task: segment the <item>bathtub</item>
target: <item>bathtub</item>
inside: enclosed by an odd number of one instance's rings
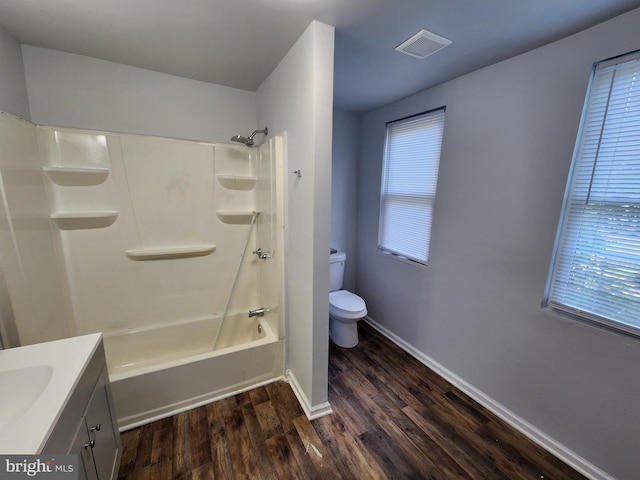
[[[284,377],[284,340],[278,338],[265,320],[257,317],[250,318],[244,313],[228,317],[222,328],[216,350],[211,350],[212,344],[220,317],[211,317],[142,329],[129,330],[107,333],[103,336],[112,391],[120,430],[124,431],[252,388],[279,380]]]

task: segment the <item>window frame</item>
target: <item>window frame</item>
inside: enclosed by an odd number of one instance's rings
[[[640,323],[635,325],[611,318],[595,312],[596,308],[588,309],[583,302],[578,306],[573,306],[553,297],[554,286],[557,277],[560,276],[559,257],[566,243],[588,240],[599,240],[595,233],[581,236],[577,234],[571,237],[564,231],[568,228],[570,205],[574,200],[574,184],[581,168],[580,162],[584,162],[581,151],[586,133],[586,123],[594,117],[589,118],[591,103],[595,99],[594,88],[598,71],[635,61],[640,60],[640,49],[594,63],[592,67],[584,102],[578,131],[574,147],[571,165],[568,175],[564,197],[549,268],[541,307],[546,311],[596,326],[614,332],[636,338],[640,337]],[[605,201],[595,201],[594,210],[611,210],[639,206],[622,200],[611,202]],[[587,197],[581,215],[585,215],[591,204],[590,200],[591,190],[595,181],[595,174],[599,159],[599,151],[596,151],[593,161],[593,172],[588,187]],[[607,118],[607,106],[602,117],[602,132]],[[608,91],[611,97],[613,90],[613,80]],[[566,290],[569,279],[560,288]],[[640,112],[640,106],[634,108],[633,112]],[[575,255],[578,248],[574,248],[570,251]],[[602,142],[603,137],[601,132],[598,142]],[[602,218],[605,213],[595,212]],[[632,218],[640,219],[640,213]],[[576,192],[575,198],[580,198]]]
[[[380,197],[377,246],[378,252],[396,259],[413,265],[424,266],[428,264],[435,205],[439,166],[442,155],[442,148],[444,133],[446,106],[437,108],[394,120],[386,123],[380,190]],[[425,162],[429,162],[426,168],[430,168],[434,171],[431,177],[433,193],[425,193],[389,191],[388,185],[390,165],[391,160],[390,155],[391,147],[390,143],[394,126],[401,127],[411,122],[430,119],[438,116],[442,117],[439,124],[440,132],[436,161],[425,155]],[[426,223],[426,237],[425,254],[424,258],[412,255],[397,248],[391,248],[384,240],[385,227],[384,223],[389,217],[386,213],[386,206],[392,204],[395,197],[397,205],[403,201],[408,205],[427,207],[429,211],[429,219]]]

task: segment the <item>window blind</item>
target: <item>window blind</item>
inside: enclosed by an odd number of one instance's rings
[[[550,307],[635,334],[640,334],[640,59],[636,55],[596,65],[592,77],[573,160],[546,302]]]
[[[378,246],[381,250],[408,258],[421,263],[426,263],[428,259],[431,229],[444,124],[445,108],[387,124],[382,180]]]

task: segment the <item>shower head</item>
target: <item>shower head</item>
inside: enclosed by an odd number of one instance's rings
[[[254,145],[254,141],[253,139],[256,134],[261,133],[265,135],[265,136],[268,135],[268,128],[266,128],[262,130],[255,130],[249,137],[245,137],[240,135],[232,136],[231,141],[242,143],[249,147]]]
[[[231,138],[231,141],[242,143],[248,146],[253,146],[254,143],[253,140],[247,137],[236,135]]]

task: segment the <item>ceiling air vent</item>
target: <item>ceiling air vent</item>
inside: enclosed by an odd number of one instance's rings
[[[452,41],[435,34],[426,30],[422,30],[395,48],[396,51],[418,58],[423,59],[452,43]]]

